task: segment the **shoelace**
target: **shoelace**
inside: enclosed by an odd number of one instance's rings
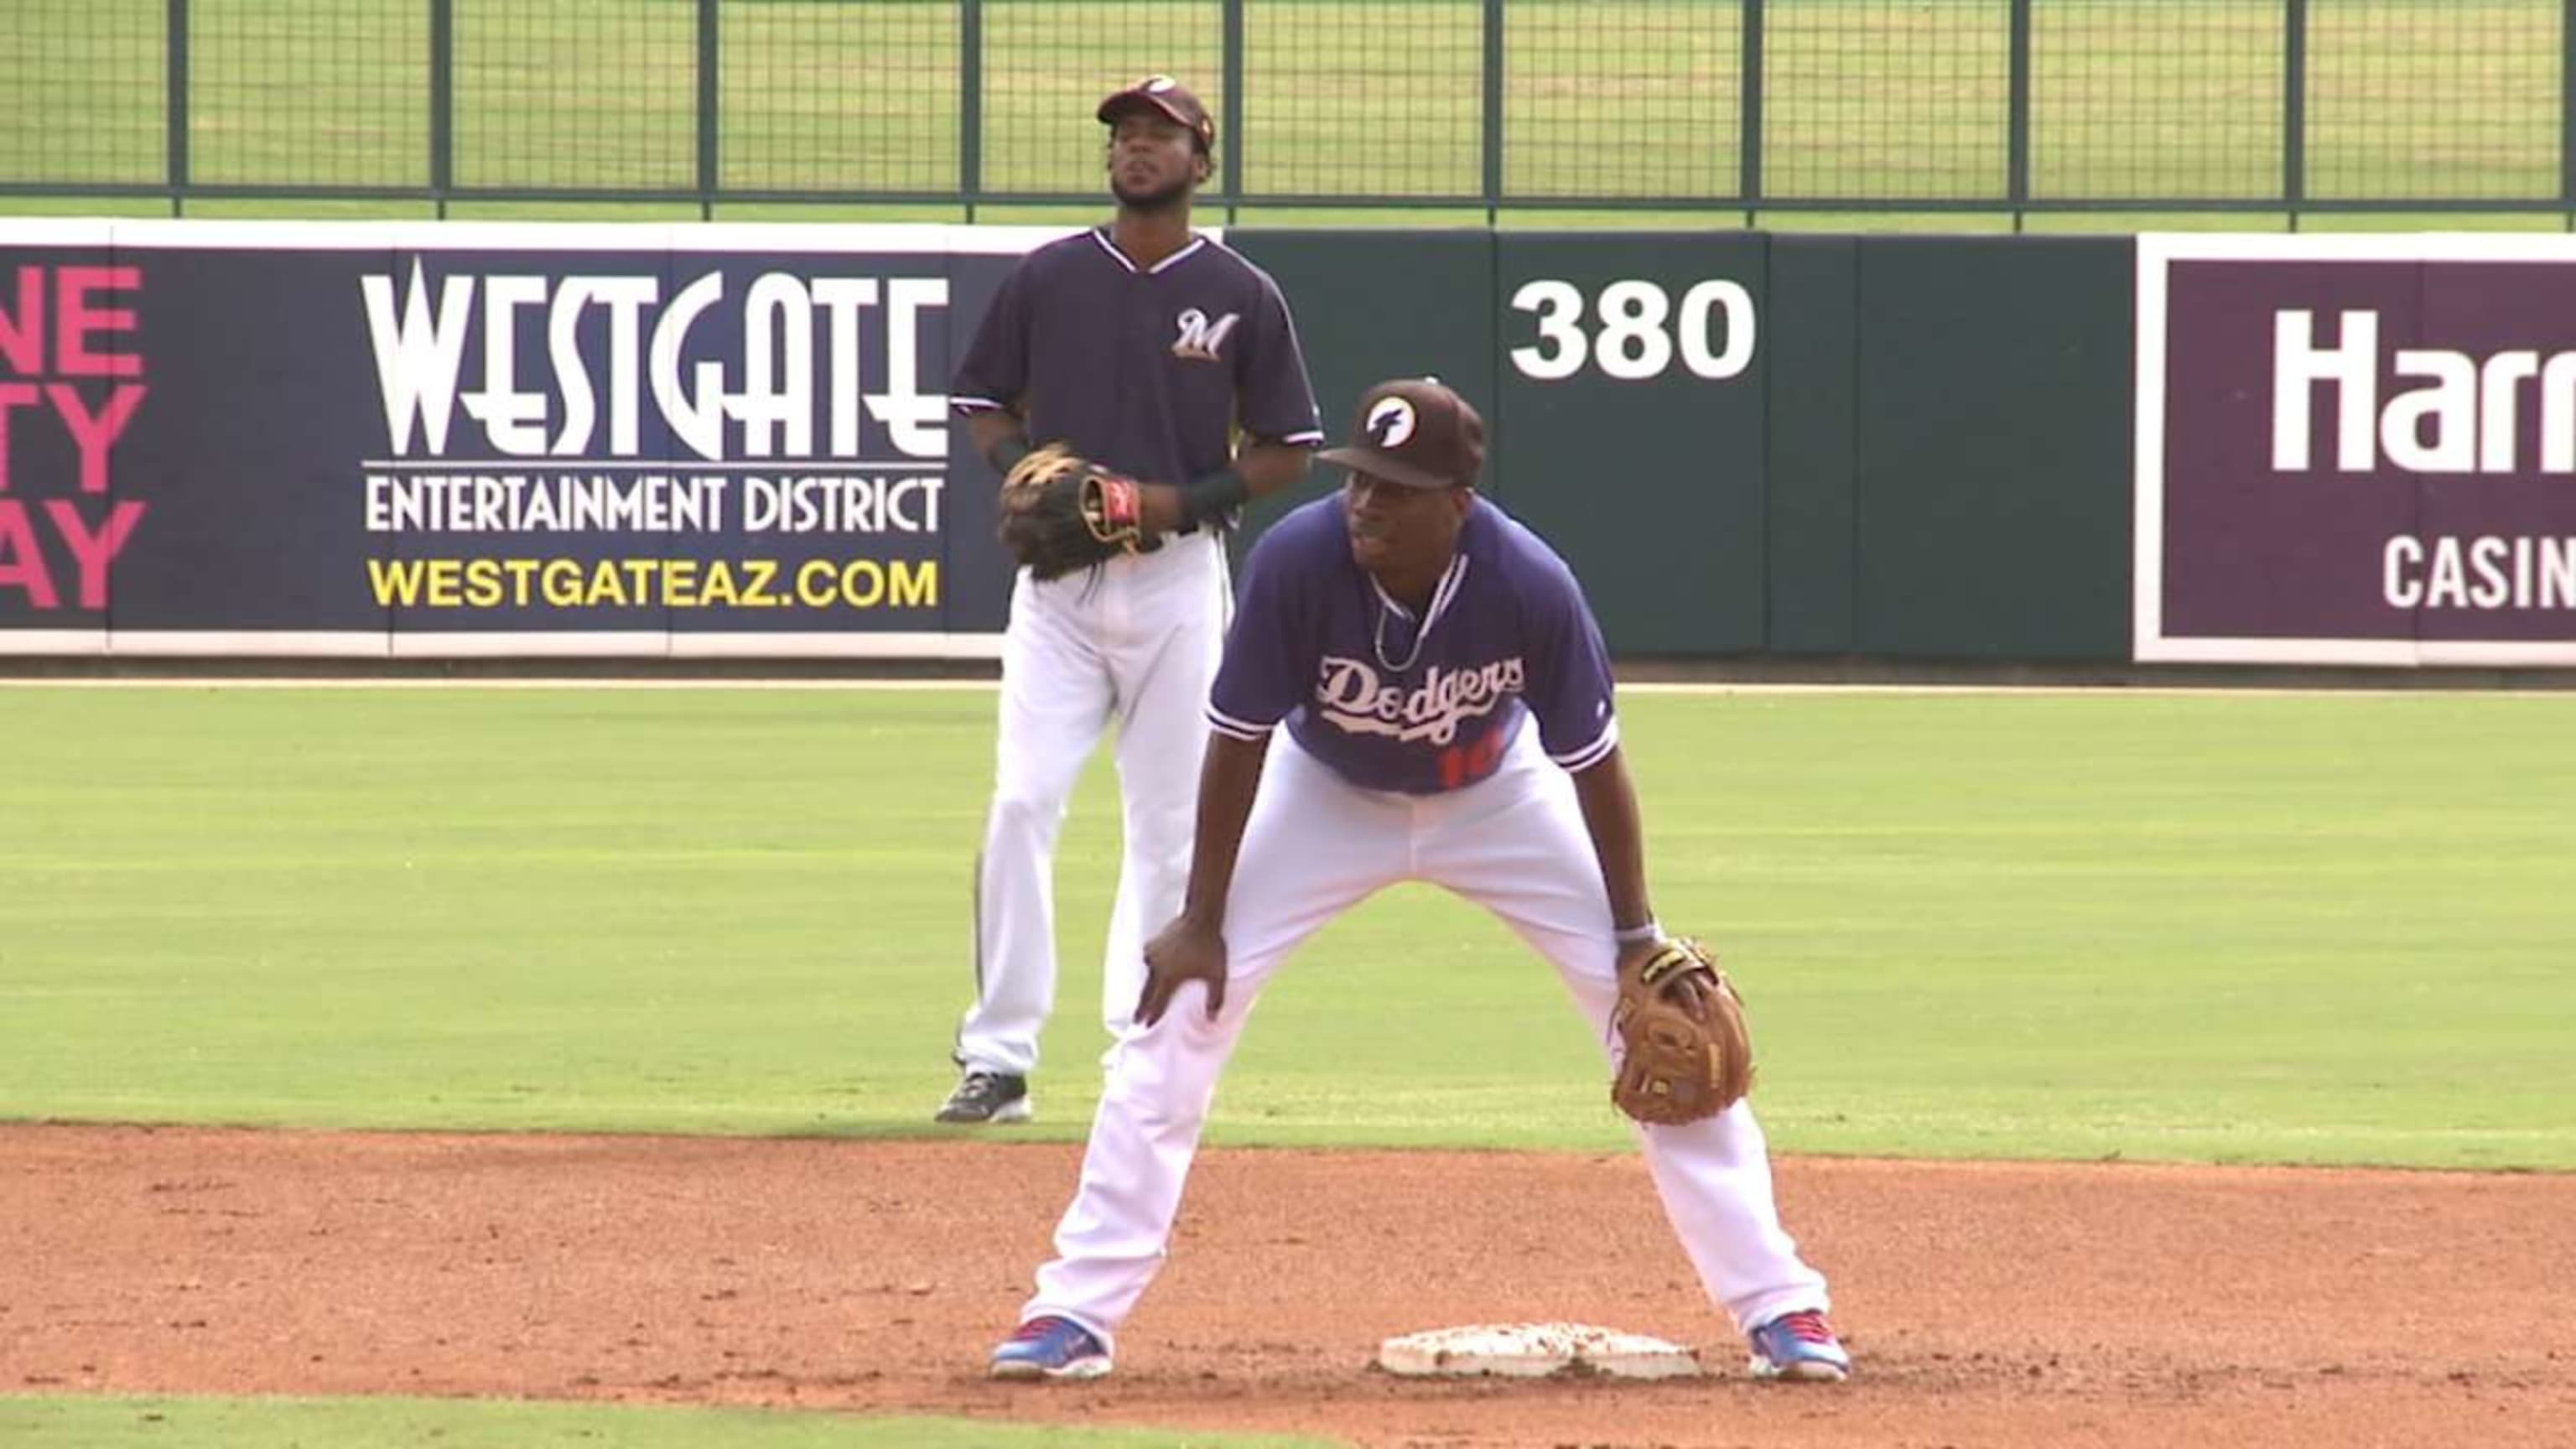
[[[1025,1342],[1046,1338],[1063,1320],[1051,1317],[1042,1317],[1021,1325],[1012,1337],[1014,1342]]]
[[[1834,1336],[1820,1313],[1813,1311],[1800,1311],[1785,1315],[1774,1323],[1774,1328],[1784,1328],[1795,1338],[1810,1343],[1832,1343]]]

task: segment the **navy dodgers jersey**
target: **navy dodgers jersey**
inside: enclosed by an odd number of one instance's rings
[[[1599,628],[1568,565],[1541,538],[1487,500],[1477,499],[1462,522],[1455,556],[1419,620],[1384,593],[1351,554],[1342,496],[1338,493],[1294,509],[1264,535],[1250,553],[1239,614],[1229,635],[1207,713],[1214,730],[1238,739],[1259,740],[1283,720],[1297,743],[1354,785],[1420,795],[1461,788],[1491,774],[1527,720],[1535,718],[1542,746],[1559,765],[1576,772],[1601,761],[1617,744],[1611,669]]]
[[[1142,480],[1180,485],[1230,465],[1237,426],[1261,441],[1313,445],[1324,435],[1285,297],[1266,273],[1220,243],[1200,236],[1154,267],[1139,270],[1100,229],[1092,228],[1030,251],[1004,280],[951,384],[951,404],[961,414],[1017,407],[1032,443],[1062,442],[1079,455]]]

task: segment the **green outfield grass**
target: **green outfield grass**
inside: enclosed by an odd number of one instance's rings
[[[948,1079],[948,1034],[970,991],[968,886],[992,755],[990,691],[7,687],[1,695],[0,1113],[24,1119],[854,1136],[919,1134]],[[1625,737],[1645,794],[1660,914],[1721,943],[1748,989],[1767,1055],[1760,1107],[1783,1152],[2576,1168],[2565,1049],[2576,1036],[2576,809],[2576,697],[2516,694],[1632,694]],[[1479,913],[1433,890],[1400,888],[1326,931],[1266,995],[1211,1128],[1220,1142],[1612,1149],[1626,1137],[1604,1102],[1600,1063],[1546,969]],[[1032,1136],[1077,1137],[1095,1094],[1097,959],[1116,847],[1106,764],[1088,776],[1064,839],[1058,891],[1067,973]]]
[[[1056,1426],[726,1409],[639,1408],[424,1399],[299,1400],[99,1396],[15,1398],[0,1394],[0,1441],[42,1449],[269,1449],[301,1445],[337,1449],[589,1449],[606,1443],[620,1449],[1215,1449],[1316,1449],[1330,1440]]]
[[[1985,227],[1990,219],[1904,212],[1910,200],[2006,197],[2009,36],[2004,0],[1771,0],[1764,42],[1764,188],[1770,195],[1862,202],[1825,224]],[[2560,196],[2561,6],[2554,0],[2339,0],[2310,12],[2304,169],[2308,195],[2325,199],[2543,200]],[[2033,10],[2030,173],[2033,195],[2060,200],[2164,196],[2258,201],[2283,194],[2283,0],[2045,0]],[[1482,0],[1258,0],[1245,11],[1243,135],[1225,138],[1250,195],[1478,197],[1483,179]],[[1656,0],[1511,0],[1503,35],[1501,179],[1508,194],[1576,200],[1733,194],[1741,183],[1742,33],[1737,5]],[[961,189],[959,7],[947,0],[731,0],[719,11],[719,174],[727,189],[952,192]],[[692,189],[698,172],[693,0],[456,0],[454,182],[471,187]],[[431,177],[428,9],[369,0],[200,0],[191,23],[189,165],[197,182],[424,187]],[[1181,72],[1217,105],[1223,84],[1221,11],[1212,0],[987,0],[978,165],[986,189],[1091,194],[1099,185],[1091,102],[1114,84],[1150,68]],[[166,176],[163,0],[32,0],[34,15],[0,35],[0,180],[154,183]],[[1385,211],[1330,208],[1240,220],[1398,221]],[[1725,224],[1730,212],[1650,216]],[[1597,225],[1631,219],[1606,211],[1571,213]],[[2450,227],[2509,220],[2437,214]],[[267,215],[316,203],[265,202]]]

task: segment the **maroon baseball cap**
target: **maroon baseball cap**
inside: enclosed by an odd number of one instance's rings
[[[1135,108],[1151,108],[1192,132],[1202,153],[1214,149],[1215,123],[1199,99],[1172,77],[1158,74],[1147,76],[1105,98],[1098,108],[1097,117],[1102,123],[1114,125],[1118,116]]]
[[[1475,484],[1484,455],[1484,425],[1476,410],[1452,389],[1428,377],[1385,381],[1366,391],[1357,409],[1352,438],[1346,446],[1321,451],[1320,459],[1363,473],[1417,488],[1438,489]]]

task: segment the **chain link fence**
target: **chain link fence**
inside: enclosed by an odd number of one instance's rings
[[[0,196],[265,196],[896,203],[1094,202],[1102,192],[1097,97],[1148,71],[1180,75],[1222,119],[1214,201],[1231,204],[1829,210],[2576,210],[2570,150],[2570,0],[11,0],[0,40]]]

